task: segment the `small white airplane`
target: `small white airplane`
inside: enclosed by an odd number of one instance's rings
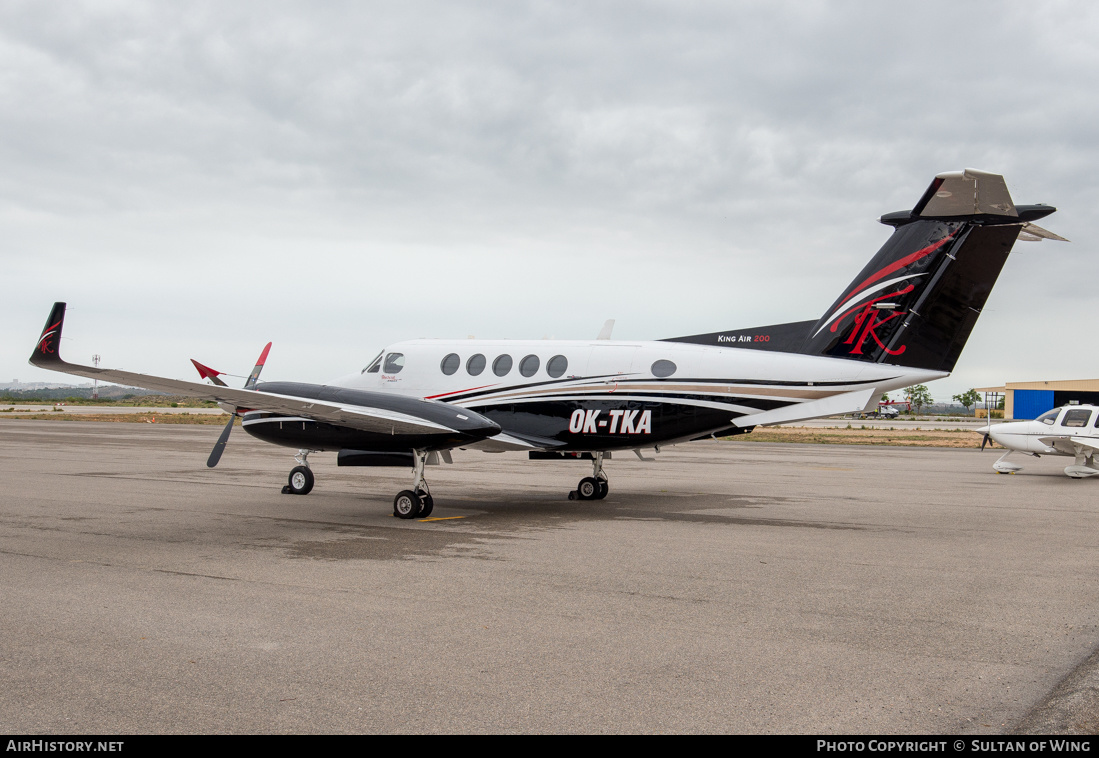
[[[116,383],[217,401],[255,437],[299,450],[284,493],[307,494],[315,482],[306,456],[317,451],[336,451],[340,466],[409,466],[413,482],[394,499],[394,515],[408,519],[430,515],[434,503],[424,476],[425,465],[451,461],[452,448],[527,452],[532,460],[591,460],[592,470],[569,495],[570,499],[603,499],[610,489],[603,463],[616,451],[640,452],[686,441],[751,432],[757,426],[877,409],[882,393],[948,376],[955,364],[1016,239],[1063,239],[1033,224],[1056,210],[1048,205],[1014,205],[1002,176],[969,169],[938,175],[912,210],[890,213],[879,219],[894,230],[885,244],[819,319],[651,341],[611,341],[609,321],[596,340],[554,341],[413,340],[389,345],[360,371],[323,385],[288,382],[257,382],[268,352],[266,348],[243,389],[226,387],[219,372],[194,362],[207,384],[66,363],[58,353],[66,304],[56,302],[30,360],[36,366]],[[206,464],[216,466],[233,425],[231,417]]]
[[[1032,421],[1015,421],[992,425],[980,430],[983,435],[982,451],[989,439],[1009,450],[992,465],[998,473],[1013,473],[1022,470],[1021,466],[1005,461],[1014,451],[1037,457],[1044,455],[1073,456],[1075,462],[1063,470],[1071,478],[1085,478],[1099,474],[1099,469],[1095,457],[1099,449],[1099,406],[1081,404],[1065,406],[1048,411]]]

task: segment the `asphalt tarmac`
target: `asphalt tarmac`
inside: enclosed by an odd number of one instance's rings
[[[1070,480],[1060,472],[1069,459],[1042,458],[1012,477],[991,470],[999,451],[700,442],[666,450],[651,464],[621,453],[607,464],[612,490],[605,501],[570,502],[566,494],[591,466],[457,451],[454,465],[428,468],[438,521],[403,521],[392,517],[392,498],[411,481],[404,469],[337,469],[334,454],[312,456],[317,485],[309,496],[281,495],[294,452],[258,443],[237,429],[217,470],[204,467],[217,428],[7,419],[0,427],[0,722],[7,733],[528,732],[919,733],[1095,732],[1099,581],[1099,482]]]

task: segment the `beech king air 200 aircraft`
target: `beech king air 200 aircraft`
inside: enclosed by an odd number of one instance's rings
[[[640,451],[692,440],[751,432],[757,426],[874,409],[882,393],[948,376],[953,369],[1016,239],[1062,239],[1032,223],[1056,210],[1048,205],[1015,206],[1002,176],[969,169],[938,175],[912,210],[887,214],[879,220],[894,229],[886,243],[819,319],[649,341],[611,341],[608,326],[595,341],[414,340],[389,345],[361,371],[324,385],[257,381],[267,349],[242,390],[225,386],[220,373],[194,362],[207,384],[66,363],[58,354],[66,304],[55,304],[30,360],[36,366],[117,383],[216,401],[242,420],[243,429],[257,438],[299,450],[285,493],[307,494],[315,482],[306,457],[312,452],[338,451],[338,466],[409,466],[413,482],[394,499],[394,515],[408,519],[428,516],[434,503],[424,476],[425,464],[451,461],[450,450],[526,451],[533,460],[590,459],[593,473],[579,482],[569,499],[603,499],[610,490],[603,463],[615,451]],[[233,425],[231,417],[207,462],[216,466]]]

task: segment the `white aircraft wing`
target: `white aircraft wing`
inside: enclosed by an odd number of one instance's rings
[[[844,393],[812,401],[794,404],[773,410],[747,415],[731,420],[734,425],[741,428],[751,426],[793,422],[808,419],[862,411],[882,394],[874,388]]]
[[[238,411],[259,410],[308,418],[370,432],[389,434],[430,434],[461,429],[472,413],[467,410],[432,401],[412,401],[424,404],[424,416],[431,416],[434,420],[398,410],[392,405],[409,406],[409,399],[389,397],[381,393],[354,393],[363,398],[377,399],[379,406],[357,404],[213,385],[125,371],[72,364],[62,360],[58,349],[64,317],[64,303],[57,303],[30,360],[34,366],[124,385],[215,401],[236,407]],[[454,416],[454,427],[443,421],[449,416]]]
[[[1088,448],[1092,450],[1099,450],[1099,439],[1074,436],[1048,436],[1044,437],[1039,437],[1038,441],[1060,452],[1071,455],[1079,454],[1084,448]]]

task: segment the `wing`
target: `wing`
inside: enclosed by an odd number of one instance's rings
[[[411,401],[407,398],[392,398],[383,393],[355,392],[355,398],[369,403],[344,403],[331,400],[252,390],[161,377],[133,372],[72,364],[60,359],[59,348],[66,303],[56,303],[30,359],[32,365],[65,373],[173,394],[179,394],[234,406],[238,411],[259,410],[308,418],[364,431],[391,435],[457,432],[484,438],[500,430],[494,423],[468,410],[433,401]],[[397,409],[391,406],[416,407],[423,402],[422,415]],[[477,434],[477,430],[490,432]]]
[[[1059,437],[1047,436],[1038,438],[1038,441],[1050,448],[1067,455],[1089,454],[1093,451],[1099,450],[1099,439],[1074,436],[1067,436]]]

